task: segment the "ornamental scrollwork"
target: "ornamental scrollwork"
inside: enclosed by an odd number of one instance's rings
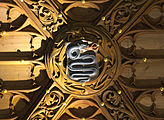
[[[52,32],[56,32],[58,30],[59,26],[63,25],[64,23],[63,18],[62,20],[62,15],[49,4],[49,3],[44,0],[32,1],[34,0],[26,0],[25,2],[27,3],[29,7],[35,14],[41,22],[45,28],[42,29],[46,29],[52,33]]]
[[[31,115],[30,120],[35,120],[39,119],[44,120],[52,119],[54,116],[56,111],[55,110],[59,108],[63,105],[63,101],[65,98],[63,93],[58,90],[55,90],[55,88],[50,89],[52,90],[48,90],[46,91],[47,93],[43,100],[41,101],[37,110]]]
[[[14,33],[15,32],[19,32],[21,31],[23,33],[22,29],[30,25],[32,25],[27,17],[21,9],[20,7],[14,4],[2,2],[1,3],[0,7],[4,8],[3,9],[2,16],[5,18],[1,20],[0,21],[0,38],[4,36],[9,33],[10,34]],[[16,15],[13,15],[14,14]],[[16,23],[18,24],[15,24]]]
[[[159,107],[159,103],[157,101],[159,98],[160,95],[162,97],[164,92],[162,91],[161,93],[161,89],[163,89],[163,88],[162,86],[160,90],[159,88],[157,89],[148,89],[142,92],[137,98],[134,102],[140,111],[142,111],[142,115],[149,119],[161,119],[161,120],[163,119],[163,115],[161,114],[160,113],[160,109],[162,112],[163,108],[162,111]],[[141,101],[145,98],[147,98],[147,100],[150,100],[150,105],[146,105],[142,103],[144,101]]]
[[[163,14],[162,16],[163,10],[163,1],[161,0],[157,1],[153,1],[151,5],[146,11],[142,17],[138,20],[134,26],[132,26],[131,30],[124,34],[118,42],[119,42],[120,48],[122,52],[123,59],[124,61],[122,65],[122,71],[126,71],[128,73],[122,72],[118,79],[119,82],[122,87],[129,91],[130,96],[132,101],[137,108],[141,113],[141,115],[145,117],[145,119],[152,119],[154,120],[163,119],[163,115],[160,113],[164,110],[161,108],[158,100],[161,100],[163,96],[164,86],[164,81],[163,77],[159,75],[159,77],[153,78],[145,78],[144,74],[151,69],[151,66],[156,59],[161,59],[163,54],[160,54],[157,52],[153,54],[152,50],[153,51],[157,51],[158,49],[163,49],[162,45],[156,45],[156,47],[149,45],[147,46],[142,44],[141,41],[142,36],[145,36],[144,40],[147,40],[146,36],[147,37],[151,38],[151,36],[155,36],[154,37],[148,41],[144,41],[144,43],[150,43],[149,41],[153,40],[157,43],[158,40],[162,40],[157,36],[163,35]],[[143,69],[143,73],[142,71],[143,76],[138,74],[138,69],[142,69],[141,68]],[[147,80],[148,82],[144,85],[140,85],[143,83],[142,80]],[[150,48],[152,51],[148,52]],[[139,85],[139,81],[141,82]],[[147,75],[150,76],[152,75]],[[141,76],[143,77],[138,77]]]
[[[157,119],[162,120],[164,117],[161,113],[160,105],[164,94],[164,79],[160,78],[154,79],[154,84],[150,87],[150,83],[146,83],[146,88],[141,81],[153,81],[153,79],[137,79],[137,65],[140,64],[147,66],[144,68],[145,72],[150,67],[146,65],[149,59],[143,56],[152,53],[146,57],[155,58],[160,63],[164,56],[161,50],[153,50],[156,48],[148,48],[149,50],[142,48],[142,43],[146,38],[142,36],[140,41],[141,46],[138,47],[137,39],[140,35],[151,32],[155,30],[163,34],[164,20],[163,14],[164,10],[164,0],[118,0],[114,1],[108,0],[7,0],[0,3],[4,17],[0,23],[0,40],[7,40],[4,45],[9,41],[11,46],[17,42],[17,37],[14,43],[11,42],[15,36],[24,36],[18,40],[22,39],[24,45],[26,41],[25,48],[21,47],[21,49],[15,48],[10,51],[10,46],[0,53],[8,57],[0,58],[0,64],[4,65],[3,60],[11,60],[4,63],[8,65],[8,63],[20,66],[27,72],[24,66],[28,66],[28,75],[25,73],[27,80],[20,76],[16,74],[15,81],[0,80],[0,100],[9,100],[9,104],[7,109],[2,109],[2,112],[10,111],[3,116],[0,109],[0,119],[43,120],[63,120],[86,120],[94,120],[98,119],[105,120],[128,120]],[[21,102],[26,104],[18,110],[17,107]],[[0,104],[4,107],[8,102]],[[98,26],[97,21],[102,26]],[[79,21],[82,23],[74,23]],[[24,38],[28,34],[26,40]],[[158,48],[163,49],[163,47]]]
[[[10,96],[9,103],[9,108],[4,110],[8,110],[10,112],[7,114],[5,114],[1,116],[0,117],[1,120],[1,117],[8,119],[16,119],[20,117],[18,111],[17,106],[16,106],[19,102],[23,102],[25,104],[22,104],[22,107],[25,108],[25,106],[31,102],[30,97],[27,96],[27,93],[31,93],[36,91],[39,90],[40,87],[32,88],[34,89],[22,90],[10,90],[4,89],[3,83],[4,84],[1,80],[0,95],[0,99],[3,99],[3,97],[8,96]],[[24,112],[24,110],[21,111]]]
[[[142,24],[145,26],[146,25],[150,28],[148,29],[159,30],[164,28],[164,18],[163,14],[164,10],[164,4],[163,0],[159,0],[155,2],[154,2],[151,7],[150,6],[148,10],[147,8],[147,13],[146,11],[142,20]],[[156,12],[156,15],[153,14],[153,12]]]
[[[1,20],[0,21],[0,39],[11,39],[11,36],[15,36],[16,37],[25,35],[26,37],[26,41],[25,41],[26,43],[28,38],[29,40],[28,45],[26,45],[30,47],[28,49],[25,45],[25,48],[21,47],[23,49],[15,48],[15,51],[21,52],[26,51],[31,51],[32,53],[32,57],[38,57],[38,54],[37,55],[36,51],[38,52],[40,47],[41,47],[41,42],[45,41],[45,37],[42,36],[37,30],[32,27],[34,27],[34,23],[33,25],[30,20],[27,16],[22,10],[20,7],[14,4],[5,2],[1,2],[0,8],[1,7],[3,8],[2,15],[5,18]],[[28,30],[25,29],[28,28]],[[15,47],[14,44],[13,47]],[[6,50],[5,48],[4,51]]]
[[[102,98],[102,100],[106,106],[109,110],[110,114],[113,116],[114,120],[119,120],[117,119],[121,120],[123,119],[136,120],[133,113],[130,111],[127,105],[125,105],[124,101],[123,101],[121,96],[119,92],[116,91],[111,89],[112,90],[107,90],[103,93]]]
[[[29,26],[29,20],[25,14],[24,16],[23,10],[22,12],[21,8],[14,4],[2,2],[1,3],[0,7],[4,8],[4,12],[2,14],[4,18],[5,19],[1,19],[0,22],[0,29],[3,31],[18,31],[22,29],[22,28],[27,26],[28,24]],[[18,22],[19,20],[19,24],[15,24],[14,22]],[[17,15],[13,16],[13,14],[14,13]],[[1,34],[0,36],[1,38]]]
[[[104,36],[101,35],[102,33],[96,29],[91,28],[87,27],[75,27],[73,30],[69,31],[64,31],[64,32],[63,38],[58,37],[56,40],[54,46],[53,44],[52,52],[47,55],[46,61],[48,65],[47,67],[49,76],[51,78],[55,81],[63,88],[67,91],[71,91],[71,93],[77,93],[81,95],[91,94],[95,93],[99,91],[108,85],[117,75],[116,76],[119,65],[119,49],[117,48],[117,44],[112,41],[108,37],[104,35]],[[95,68],[99,69],[99,71],[98,76],[95,73],[95,77],[97,76],[94,80],[84,81],[79,82],[71,80],[67,73],[68,73],[67,66],[69,67],[70,61],[74,62],[70,64],[76,64],[77,61],[80,66],[90,67],[93,70],[92,68],[95,64]],[[96,62],[91,66],[87,66],[83,65],[90,61],[94,61],[90,59],[92,58],[73,60],[69,61],[66,54],[66,44],[70,42],[75,42],[75,44],[77,40],[82,41],[90,41],[84,43],[89,45],[85,48],[82,50],[86,51],[83,53],[81,50],[81,54],[91,54],[90,52],[92,51],[93,55],[92,55],[97,62]],[[97,52],[96,55],[93,51],[93,44]],[[76,72],[76,76],[78,74],[77,70]],[[84,73],[87,74],[86,72],[84,69]],[[77,55],[78,57],[78,53],[74,53]],[[94,71],[89,71],[91,73]],[[70,73],[71,75],[74,73]],[[84,63],[81,62],[84,61]],[[79,74],[78,77],[80,77]]]
[[[125,25],[134,14],[136,12],[139,10],[140,10],[141,6],[145,4],[146,0],[124,0],[113,10],[111,11],[113,12],[108,12],[110,13],[106,15],[105,18],[104,24],[107,26],[108,26],[108,30],[110,31],[111,35],[112,35],[116,34],[119,30],[120,29]]]

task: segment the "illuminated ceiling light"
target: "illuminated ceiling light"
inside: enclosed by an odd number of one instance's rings
[[[49,92],[50,94],[50,90],[46,90],[47,95]]]
[[[62,64],[62,62],[59,62],[59,66],[63,65]]]
[[[85,120],[85,118],[80,118],[83,120]]]
[[[80,38],[84,40],[85,38],[86,37],[82,37]]]
[[[6,35],[7,32],[6,31],[2,31],[1,34],[2,36]]]
[[[104,15],[102,18],[102,19],[104,22],[106,18],[105,17]]]
[[[108,62],[108,58],[106,58],[105,57],[104,62]]]
[[[142,61],[147,62],[147,58],[143,58],[145,59]]]
[[[87,92],[83,93],[87,95],[89,93]]]
[[[85,85],[85,83],[82,83],[83,88]]]
[[[7,93],[8,92],[6,88],[5,90],[4,88],[3,93]]]
[[[164,91],[164,87],[162,87],[160,89],[162,93]]]
[[[85,0],[80,1],[83,3],[81,4],[85,4]]]
[[[24,0],[19,0],[22,2],[24,2]]]
[[[65,106],[66,104],[64,101],[63,105]]]
[[[100,105],[103,106],[105,105],[104,102],[101,102]]]
[[[47,29],[46,26],[43,26],[42,29],[45,30]]]
[[[24,60],[19,61],[22,63],[24,63]]]
[[[121,94],[122,93],[121,90],[118,90],[118,94]]]
[[[72,35],[75,35],[77,33],[73,32]]]
[[[121,34],[122,32],[121,28],[118,32]]]
[[[59,14],[58,17],[61,18],[62,16],[62,14]]]

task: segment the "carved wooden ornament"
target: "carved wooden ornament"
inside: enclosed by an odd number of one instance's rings
[[[0,120],[164,120],[164,38],[164,0],[0,0]]]

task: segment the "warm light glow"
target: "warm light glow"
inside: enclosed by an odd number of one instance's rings
[[[108,62],[108,58],[106,58],[105,57],[104,62]]]
[[[101,106],[104,106],[105,105],[104,102],[101,102]]]
[[[4,88],[3,93],[7,93],[7,89],[5,89]]]
[[[24,2],[24,0],[19,0],[22,2]]]
[[[121,94],[122,93],[121,90],[118,90],[118,94]]]
[[[24,60],[19,61],[22,63],[24,63]]]
[[[42,29],[45,30],[46,30],[46,26],[43,26]]]
[[[81,39],[85,39],[85,37],[81,37]]]
[[[85,0],[80,1],[83,3],[81,4],[85,4]]]
[[[62,62],[59,62],[60,67],[62,64]]]
[[[83,93],[86,94],[88,94],[88,92]]]
[[[144,62],[147,62],[147,58],[144,58]]]
[[[6,35],[6,31],[2,31],[1,34],[2,36]]]
[[[73,32],[72,35],[75,35],[77,33]]]
[[[62,14],[59,14],[58,17],[61,18],[62,16]]]
[[[47,95],[49,92],[50,94],[50,90],[46,90]]]
[[[122,30],[121,29],[117,32],[122,33]]]
[[[104,17],[102,17],[102,19],[104,22],[106,18]]]
[[[64,105],[66,105],[65,101],[63,104]]]
[[[82,120],[85,120],[85,118],[82,118]]]
[[[85,83],[82,83],[83,88],[85,85]]]
[[[164,87],[162,87],[160,89],[162,93],[164,91]]]

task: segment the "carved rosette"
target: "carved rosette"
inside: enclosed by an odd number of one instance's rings
[[[112,83],[113,80],[117,78],[117,73],[119,72],[120,60],[120,53],[119,48],[116,42],[111,40],[109,35],[107,34],[105,30],[99,27],[94,27],[90,25],[80,24],[74,24],[76,25],[68,26],[60,31],[59,32],[57,36],[55,37],[53,42],[49,45],[48,49],[49,53],[46,56],[46,64],[47,70],[49,77],[53,79],[58,85],[62,89],[70,93],[70,94],[83,95],[89,95],[100,92],[107,88],[110,83]],[[96,70],[93,79],[89,79],[81,81],[79,81],[75,79],[71,79],[70,74],[68,70],[70,66],[70,61],[74,63],[76,63],[77,62],[79,66],[75,66],[81,70],[80,66],[84,69],[80,75],[85,74],[87,67],[87,69],[92,67]],[[83,45],[84,43],[89,46],[86,47],[84,44],[83,49],[84,50],[79,53],[81,56],[89,53],[91,54],[81,59],[80,60],[80,56],[77,60],[70,60],[66,46],[69,44],[77,43],[77,41],[83,41]],[[95,61],[94,65],[90,66],[84,66],[88,63],[85,62],[92,62]],[[88,56],[92,56],[90,60],[86,60]],[[75,71],[76,76],[80,72],[76,71]],[[96,45],[96,49],[92,49],[95,47]],[[93,71],[89,72],[92,73]],[[80,45],[82,44],[77,44]],[[81,63],[84,62],[86,63]]]

